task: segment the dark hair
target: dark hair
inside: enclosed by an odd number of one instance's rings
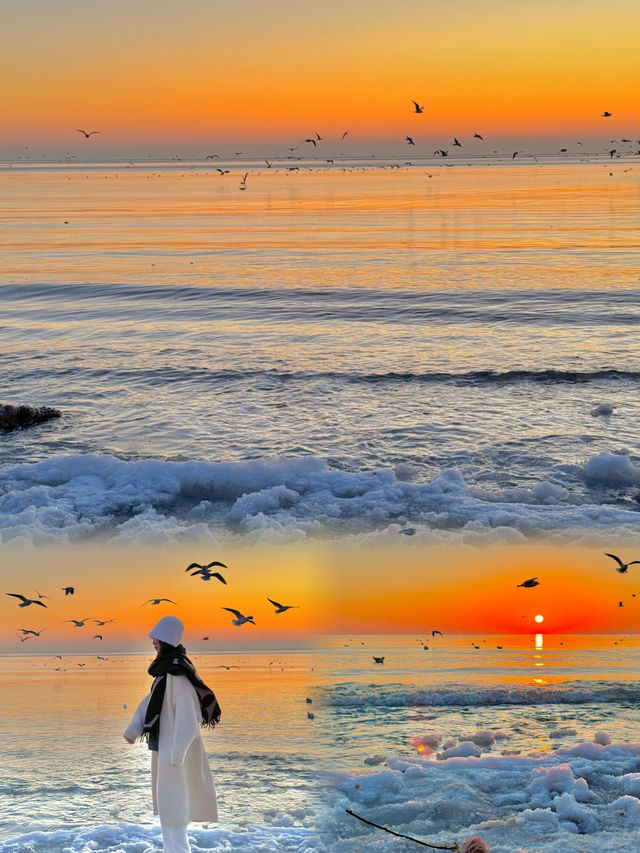
[[[175,651],[177,647],[170,644],[166,642],[161,640],[156,640],[159,644],[159,648],[156,657],[161,657],[159,656],[170,654]]]

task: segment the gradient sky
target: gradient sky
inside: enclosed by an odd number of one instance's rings
[[[562,0],[533,0],[529,2],[462,0],[324,0],[320,3],[306,0],[111,0],[107,4],[76,0],[4,0],[0,63],[4,93],[0,156],[75,153],[106,157],[139,152],[195,154],[213,150],[273,151],[319,132],[326,152],[369,154],[376,150],[405,153],[404,136],[410,133],[429,155],[434,144],[450,143],[454,134],[466,142],[476,130],[487,138],[487,153],[507,140],[552,141],[605,140],[636,135],[638,91],[637,50],[638,8],[633,0]],[[74,128],[102,131],[87,143]],[[425,105],[422,116],[412,114],[411,98]],[[344,145],[337,143],[345,129],[351,132]],[[613,113],[610,119],[600,118],[604,109]]]

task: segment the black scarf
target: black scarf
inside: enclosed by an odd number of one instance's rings
[[[160,717],[166,686],[166,674],[186,676],[196,691],[200,704],[202,716],[202,726],[212,728],[220,722],[221,710],[214,694],[199,677],[193,664],[186,655],[184,646],[166,646],[164,652],[154,659],[148,669],[149,674],[155,678],[153,683],[141,738],[148,741],[149,749],[157,751],[159,740],[159,727]]]

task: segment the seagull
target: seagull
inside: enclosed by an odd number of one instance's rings
[[[220,664],[222,665],[218,665],[214,668],[224,668],[228,670],[229,670],[232,668],[241,668],[235,665],[224,665]]]
[[[640,564],[640,561],[636,560],[625,564],[618,556],[605,552],[605,555],[610,557],[618,563],[618,568],[616,568],[616,572],[621,573],[626,573],[630,565]]]
[[[186,573],[193,569],[208,570],[215,566],[223,568],[228,568],[228,566],[218,561],[213,561],[208,564],[199,564],[196,562],[192,562],[185,570]]]
[[[441,149],[437,149],[439,150],[434,151],[434,156],[438,156],[447,157],[448,155],[448,151]]]
[[[39,599],[44,599],[44,598],[48,599],[49,597],[49,596],[42,594],[41,595],[37,589],[36,592],[38,596]]]
[[[253,616],[245,616],[237,610],[230,608],[224,607],[220,609],[226,610],[234,614],[236,618],[232,620],[232,625],[240,626],[246,623],[250,623],[255,625]]]
[[[605,110],[602,115],[601,117],[611,117],[612,113],[610,112]]]
[[[246,190],[246,181],[248,176],[248,172],[245,172],[241,180],[241,182],[239,188],[241,190]]]
[[[73,623],[75,627],[84,627],[84,623],[90,619],[92,617],[85,617],[84,619],[78,620],[71,619],[69,620],[62,620],[65,622]]]
[[[28,635],[22,636],[22,635],[17,632],[16,631],[16,635],[22,643],[32,638]]]
[[[66,587],[61,588],[64,592],[66,597],[68,595],[73,595],[76,589],[72,586],[68,586]]]
[[[45,630],[47,629],[44,628],[39,631],[35,631],[30,629],[18,629],[24,634],[28,634],[32,635],[36,637],[39,637],[41,633]]]
[[[323,140],[323,136],[322,138],[317,132],[315,132],[315,136],[316,140],[321,141]]]
[[[213,159],[215,158],[220,159],[220,155],[216,154],[210,154],[205,157],[205,160]]]
[[[342,135],[341,139],[344,140],[346,137],[350,132],[350,131],[346,130]]]
[[[140,607],[144,606],[150,603],[153,605],[157,605],[162,602],[166,602],[176,604],[176,602],[169,599],[163,598],[158,598],[154,599],[150,599],[142,604]]]
[[[379,657],[375,656],[373,656],[373,659],[375,663],[384,663],[384,656]]]
[[[285,612],[286,610],[299,607],[299,605],[284,605],[277,602],[269,598],[266,599],[271,603],[277,608],[275,612],[276,614]]]
[[[306,143],[312,143],[316,148],[316,140],[312,138],[307,138],[302,141]]]
[[[98,134],[101,132],[99,131],[92,131],[88,132],[82,129],[76,129],[76,131],[82,133],[86,139],[88,139],[93,135]]]
[[[516,156],[522,152],[519,151],[515,151],[512,155],[512,159],[515,159]]]
[[[441,636],[443,636],[442,632],[436,629],[437,630],[432,630],[432,637],[433,637],[437,634],[439,634]]]
[[[623,607],[624,605],[622,601],[619,601],[618,603],[618,607]]]
[[[424,107],[420,105],[414,100],[411,101],[414,105],[414,111],[416,114],[420,114],[424,112],[423,111]]]
[[[222,175],[227,174],[231,171],[229,170],[224,170],[220,168],[216,168],[216,170]]]
[[[98,639],[102,641],[103,640],[103,636],[100,634],[95,634],[92,639]]]
[[[98,660],[102,660],[105,661],[109,659],[109,658],[98,655],[96,656]]]
[[[309,711],[307,713],[307,717],[309,720],[313,720],[315,717],[314,713]]]
[[[35,599],[30,599],[20,594],[7,593],[7,595],[21,599],[21,603],[17,606],[22,607],[26,607],[32,604],[36,604],[40,606],[47,607],[42,601]]]
[[[218,572],[211,572],[206,568],[201,568],[201,569],[191,572],[191,576],[195,576],[199,575],[203,581],[208,581],[214,578],[218,579],[222,583],[226,585],[226,581],[222,575]]]
[[[455,136],[454,139],[453,145],[458,147],[462,147],[461,143],[459,141]]]
[[[272,163],[266,159],[265,158],[265,162],[268,168],[270,168],[272,167]]]
[[[610,159],[613,159],[614,155],[617,153],[617,149],[613,148],[608,151],[609,155],[610,155]]]
[[[91,620],[93,621],[99,626],[103,626],[106,624],[111,623],[116,621],[115,617],[110,619],[108,620],[99,620],[95,619]]]
[[[473,138],[476,138],[480,140],[484,141],[484,139],[482,135],[477,133],[473,133]]]
[[[517,587],[531,588],[539,585],[539,581],[535,578],[525,580],[523,583],[517,585]]]

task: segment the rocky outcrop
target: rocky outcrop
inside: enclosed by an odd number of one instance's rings
[[[52,407],[21,405],[15,406],[10,404],[0,404],[0,430],[6,431],[33,426],[47,421],[52,419],[61,418],[61,411]]]

